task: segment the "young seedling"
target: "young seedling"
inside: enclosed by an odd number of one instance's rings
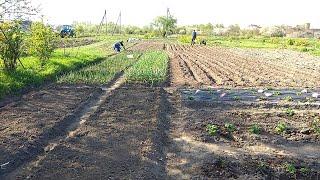
[[[311,127],[314,131],[316,133],[319,135],[320,135],[320,119],[319,118],[315,118],[311,124]]]
[[[234,132],[235,130],[236,132],[236,126],[234,124],[230,123],[226,123],[225,126],[226,130],[230,133]]]
[[[250,133],[253,134],[260,134],[261,132],[261,127],[259,125],[255,124],[251,126],[249,130]]]
[[[238,96],[234,96],[233,99],[236,101],[240,101],[242,99]]]
[[[274,93],[275,96],[280,96],[281,94],[281,92],[279,91],[277,91],[275,92]]]
[[[300,168],[300,172],[305,175],[307,175],[310,171],[310,169],[305,167],[301,167],[303,168]]]
[[[288,102],[294,101],[292,100],[294,99],[290,96],[286,96],[286,98],[285,96],[283,100],[287,101]]]
[[[295,115],[295,113],[293,109],[291,108],[287,108],[285,112],[287,115],[291,117]]]
[[[285,166],[286,171],[292,175],[296,174],[297,170],[295,166],[294,165],[290,163],[286,163]]]
[[[209,135],[212,136],[216,136],[217,135],[219,131],[219,127],[217,125],[209,124],[207,125],[207,129],[206,129]]]
[[[285,133],[287,130],[288,129],[287,124],[286,124],[283,122],[279,122],[276,127],[275,129],[276,133],[281,134]]]

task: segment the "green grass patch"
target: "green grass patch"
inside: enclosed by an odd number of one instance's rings
[[[133,54],[133,58],[128,58],[126,53],[121,53],[121,54],[108,58],[102,62],[92,66],[88,67],[85,68],[79,71],[73,71],[59,78],[58,82],[60,83],[75,84],[81,84],[100,85],[105,84],[112,80],[115,76],[118,73],[124,70],[128,67],[130,66],[137,61],[138,55],[137,53]]]
[[[289,49],[302,52],[307,52],[313,55],[320,56],[320,41],[315,38],[298,38],[276,37],[267,37],[259,36],[255,37],[235,36],[200,36],[196,39],[199,43],[201,39],[205,39],[207,41],[207,45],[216,46],[230,47],[245,48],[254,48],[277,49]],[[177,41],[181,43],[190,43],[191,35],[187,36],[183,35],[178,37]]]
[[[49,61],[42,67],[40,61],[35,57],[30,56],[21,58],[21,60],[25,68],[23,68],[20,64],[15,72],[7,72],[2,69],[2,60],[0,63],[0,99],[7,95],[12,94],[16,94],[20,90],[27,87],[41,85],[45,81],[49,79],[54,79],[60,74],[86,66],[92,63],[96,62],[100,59],[105,58],[108,54],[112,53],[112,45],[116,40],[113,38],[109,38],[105,37],[105,39],[101,39],[101,42],[85,46],[73,48],[57,49],[52,55]]]
[[[137,63],[126,72],[126,78],[127,82],[132,83],[137,83],[150,84],[154,85],[162,83],[167,79],[168,65],[168,58],[167,54],[161,51],[147,51],[141,58]]]

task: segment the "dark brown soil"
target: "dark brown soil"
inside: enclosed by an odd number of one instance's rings
[[[195,46],[169,45],[156,41],[149,42],[143,41],[133,47],[133,50],[143,52],[150,49],[166,49],[170,57],[170,86],[152,87],[140,85],[123,85],[124,81],[123,77],[118,77],[104,89],[80,86],[55,85],[25,94],[20,100],[0,108],[1,123],[0,128],[0,179],[319,179],[320,171],[320,138],[311,122],[320,118],[320,112],[317,98],[310,102],[297,102],[311,94],[295,95],[291,103],[271,103],[266,99],[256,102],[256,96],[251,99],[233,99],[226,95],[224,102],[212,97],[208,98],[197,95],[197,88],[205,88],[221,95],[221,89],[230,92],[224,88],[245,87],[271,87],[276,88],[286,86],[296,87],[311,86],[316,88],[315,76],[308,72],[293,77],[289,70],[296,68],[292,64],[289,69],[268,63],[260,66],[261,60],[240,57],[225,49]],[[288,129],[283,133],[279,134],[274,131],[279,122],[286,122]],[[209,123],[220,128],[215,136],[209,136],[207,129]],[[254,123],[262,129],[260,134],[248,133]],[[228,133],[225,123],[233,123],[236,128],[234,132]],[[294,115],[289,116],[286,111],[290,107],[295,111]],[[190,97],[184,91],[194,93]],[[297,75],[300,69],[295,69]],[[220,89],[214,89],[219,85]]]
[[[64,38],[60,39],[56,42],[56,47],[59,48],[67,48],[83,46],[93,44],[99,41],[93,38],[69,38],[71,39],[66,38],[62,39]]]
[[[80,107],[84,105],[89,98],[96,96],[99,92],[93,88],[83,88],[79,89],[73,88],[65,88],[58,86],[50,86],[39,91],[27,93],[19,100],[6,105],[0,109],[1,124],[0,127],[0,152],[1,150],[0,161],[1,165],[0,175],[4,174],[13,170],[25,162],[33,158],[43,151],[43,147],[51,139],[63,135],[67,130],[64,128],[73,122],[73,114],[77,113]]]
[[[164,133],[167,123],[165,118],[166,106],[164,91],[159,88],[147,88],[131,86],[132,87],[123,87],[114,92],[102,105],[98,110],[86,123],[82,125],[73,138],[68,139],[59,143],[54,150],[48,153],[19,172],[15,177],[23,179],[27,178],[36,179],[137,179],[164,179],[165,175],[165,163],[166,159],[163,149],[165,145],[166,138]]]

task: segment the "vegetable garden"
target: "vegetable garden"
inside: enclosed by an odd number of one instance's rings
[[[305,53],[288,50],[243,49],[217,46],[192,46],[178,43],[172,40],[141,40],[136,43],[128,44],[128,50],[115,55],[112,51],[112,43],[119,37],[103,37],[89,45],[55,49],[49,58],[41,59],[31,55],[21,57],[22,65],[18,63],[14,71],[1,71],[1,95],[7,97],[2,100],[0,112],[1,120],[0,166],[0,177],[5,179],[28,178],[34,179],[49,178],[77,178],[88,179],[92,178],[151,179],[206,179],[223,178],[292,179],[317,179],[320,169],[319,138],[320,120],[318,78],[320,69],[319,58]],[[12,94],[36,85],[41,86],[24,92],[20,92],[18,98],[10,99]]]

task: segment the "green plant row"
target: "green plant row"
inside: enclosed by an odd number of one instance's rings
[[[100,85],[105,84],[112,80],[115,76],[118,73],[124,70],[135,62],[137,61],[138,55],[137,53],[133,54],[133,58],[128,58],[126,53],[121,53],[121,54],[108,58],[102,62],[92,66],[83,69],[79,71],[73,71],[69,73],[66,74],[58,79],[59,84],[60,83],[77,84],[81,84]]]
[[[137,83],[150,84],[154,85],[162,83],[167,79],[168,65],[168,58],[167,54],[161,51],[148,51],[150,52],[146,52],[136,64],[126,71],[126,78],[127,82],[132,83]]]

